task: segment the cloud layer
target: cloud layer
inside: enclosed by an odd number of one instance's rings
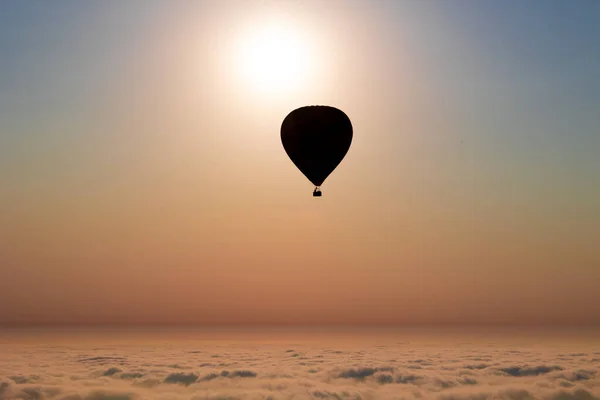
[[[70,343],[58,344],[40,340],[18,341],[3,340],[0,335],[0,400],[18,399],[33,400],[124,400],[147,399],[196,400],[205,399],[390,399],[485,400],[600,400],[600,347],[590,343],[566,342],[559,344],[520,344],[514,341],[482,343],[466,343],[446,341],[381,343],[375,338],[368,343],[303,342],[299,339],[293,342],[252,340],[224,341],[165,340],[160,342],[104,340],[82,342],[75,339]]]

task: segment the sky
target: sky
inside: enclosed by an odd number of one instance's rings
[[[31,324],[281,325],[312,324],[396,325],[600,325],[600,184],[597,177],[600,166],[600,2],[593,0],[565,1],[560,0],[304,1],[153,1],[3,0],[0,9],[0,325]],[[313,187],[287,157],[280,140],[280,123],[293,108],[320,103],[340,108],[350,117],[354,130],[353,143],[345,159],[322,186],[323,198],[312,198]],[[255,50],[268,43],[276,47],[270,54]]]

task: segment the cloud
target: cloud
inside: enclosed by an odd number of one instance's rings
[[[197,381],[198,377],[198,375],[191,373],[187,374],[183,373],[172,373],[167,376],[164,380],[165,383],[173,383],[177,384],[180,383],[186,385],[190,385]]]
[[[548,373],[553,371],[562,370],[563,368],[559,366],[538,366],[536,367],[517,367],[499,368],[499,370],[509,375],[517,377],[531,376],[535,376]]]
[[[408,375],[400,375],[396,376],[396,383],[403,384],[414,383],[421,379],[422,379],[422,377],[415,375],[410,374]]]
[[[94,357],[89,357],[79,358],[79,362],[86,363],[101,364],[99,365],[108,364],[123,364],[126,360],[127,359],[123,357],[113,356],[96,356]]]
[[[213,373],[212,373],[201,378],[200,381],[209,381],[217,378],[222,375],[219,374]]]
[[[478,384],[478,381],[474,379],[467,377],[466,378],[462,378],[458,380],[459,383],[465,385],[474,385]]]
[[[38,400],[56,397],[61,393],[61,388],[55,387],[30,386],[20,387],[14,387],[5,382],[0,385],[0,400],[7,399]]]
[[[152,388],[160,385],[162,382],[161,380],[152,378],[149,378],[149,379],[142,380],[144,381],[134,383],[135,386],[146,388]]]
[[[9,376],[9,379],[13,380],[15,383],[20,384],[33,383],[39,380],[40,378],[39,376],[35,375],[31,375],[29,376]]]
[[[600,397],[592,395],[588,390],[579,389],[572,392],[561,391],[552,395],[548,400],[598,400]]]
[[[386,400],[390,399],[449,400],[600,400],[600,382],[597,365],[588,357],[594,349],[576,342],[561,342],[560,349],[547,345],[522,347],[480,343],[462,347],[442,340],[433,346],[417,342],[382,345],[374,343],[340,343],[339,349],[331,349],[326,343],[280,342],[261,343],[241,339],[237,341],[172,341],[166,347],[163,340],[150,343],[133,341],[112,346],[100,340],[87,346],[74,340],[77,346],[50,347],[41,340],[39,345],[0,345],[0,400],[197,400],[204,399],[272,400],[297,399]],[[568,353],[570,360],[558,360]]]
[[[10,383],[6,382],[0,382],[0,398],[3,398],[5,393],[7,393],[10,387]]]
[[[469,365],[464,365],[463,368],[470,369],[479,370],[484,369],[490,366],[486,364],[471,364]]]
[[[595,371],[587,370],[575,370],[577,371],[573,371],[566,373],[562,374],[558,377],[560,377],[567,380],[571,382],[574,382],[594,379],[595,378],[597,374]]]
[[[331,399],[329,398],[336,399],[340,399],[344,398],[336,392],[322,391],[317,390],[312,392],[312,394],[315,398],[320,399]]]
[[[393,371],[393,367],[380,367],[378,368],[365,367],[361,368],[355,369],[354,368],[343,370],[338,376],[339,378],[350,379],[356,379],[361,380],[373,375],[377,372],[389,372]]]
[[[255,377],[258,375],[255,372],[247,370],[237,370],[239,371],[234,371],[229,374],[228,376],[232,378],[240,377],[243,378]]]
[[[376,378],[378,383],[383,384],[393,383],[394,381],[394,379],[392,375],[390,374],[378,374]]]
[[[131,393],[114,393],[103,391],[94,391],[89,394],[85,395],[70,395],[62,398],[59,400],[131,400],[135,398],[135,395]]]
[[[117,373],[122,372],[122,370],[118,368],[114,367],[112,367],[103,372],[104,377],[105,376],[111,376]]]
[[[139,372],[125,372],[119,375],[119,377],[122,379],[136,379],[144,377],[144,374]]]

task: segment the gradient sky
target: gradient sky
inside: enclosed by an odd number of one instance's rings
[[[0,2],[0,324],[102,324],[106,323],[209,324],[600,324],[600,2],[596,0],[272,1],[4,0]],[[352,120],[356,135],[347,157],[323,185],[323,198],[312,198],[312,186],[287,158],[279,138],[280,121],[293,109],[308,104],[326,104],[342,108]],[[293,27],[313,51],[311,76],[288,89],[267,91],[239,77],[244,68],[236,44],[269,17]]]

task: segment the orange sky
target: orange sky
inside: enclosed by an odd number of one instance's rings
[[[355,1],[256,3],[184,2],[110,2],[76,6],[58,1],[51,6],[0,5],[19,23],[1,27],[0,49],[11,61],[0,85],[0,324],[26,323],[285,324],[488,324],[596,324],[600,323],[600,251],[600,200],[597,114],[574,88],[586,87],[592,98],[600,89],[552,68],[544,49],[480,26],[490,12],[498,15],[498,24],[509,23],[510,11],[499,5],[470,4],[462,15],[440,2]],[[293,109],[308,104],[328,104],[346,111],[354,125],[354,141],[346,158],[323,185],[323,198],[312,198],[312,186],[287,158],[279,138],[280,121]],[[243,66],[235,50],[242,31],[250,36],[265,15],[285,20],[311,44],[315,57],[308,83],[265,92],[238,77]],[[585,35],[566,24],[562,36],[520,19],[514,28],[533,42],[557,43]],[[598,48],[595,41],[584,42],[579,49],[583,58]],[[546,10],[548,19],[565,25],[560,10]],[[566,45],[563,60],[578,59]],[[582,26],[594,27],[593,16],[582,20]],[[574,75],[591,78],[590,72],[582,69]]]

